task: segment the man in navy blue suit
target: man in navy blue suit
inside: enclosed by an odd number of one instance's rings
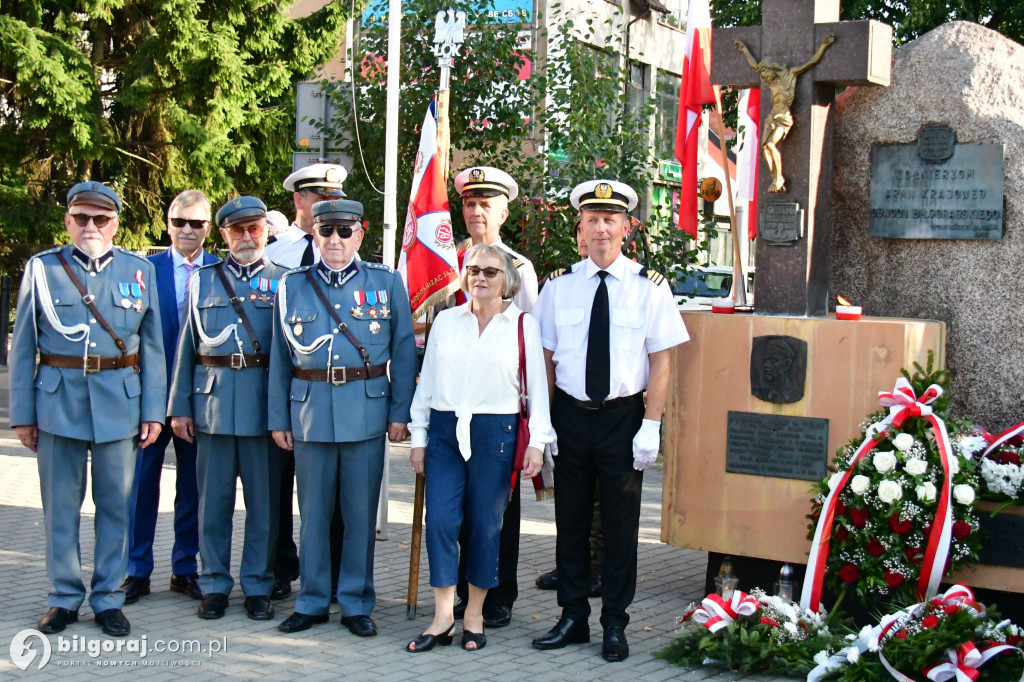
[[[153,547],[159,500],[160,480],[166,446],[173,440],[176,457],[176,491],[174,507],[174,527],[175,539],[171,554],[172,568],[170,590],[198,599],[203,598],[198,583],[197,556],[199,549],[198,520],[198,490],[196,474],[196,445],[179,438],[168,427],[153,444],[143,449],[137,461],[132,497],[128,574],[123,583],[127,603],[133,603],[150,593],[150,576],[154,568]],[[211,206],[207,197],[198,190],[187,190],[176,196],[171,203],[167,215],[167,228],[172,247],[149,258],[155,266],[168,377],[172,371],[189,276],[195,268],[219,262],[219,258],[203,251],[203,244],[210,231]]]

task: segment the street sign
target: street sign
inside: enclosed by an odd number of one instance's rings
[[[302,168],[321,162],[319,152],[293,152],[293,158],[292,173]],[[324,156],[322,162],[336,164],[343,166],[347,170],[351,171],[353,163],[353,158],[348,154],[339,152],[329,151]]]
[[[319,149],[321,145],[322,130],[324,117],[324,105],[325,95],[320,81],[305,81],[297,83],[297,105],[295,146],[304,149]],[[327,97],[327,119],[337,127],[339,116],[347,116],[348,108],[344,106],[344,100],[339,98],[340,93],[336,93],[333,97]],[[338,137],[327,140],[327,149],[337,149],[347,144],[347,138]]]

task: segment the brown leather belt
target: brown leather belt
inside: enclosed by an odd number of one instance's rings
[[[302,369],[293,367],[292,372],[293,377],[300,379],[312,381],[326,381],[336,385],[344,384],[350,381],[379,377],[386,375],[386,364],[366,367],[351,368],[341,367],[334,367],[329,370],[320,370]]]
[[[229,367],[233,369],[258,368],[269,368],[269,356],[264,354],[249,354],[236,353],[227,355],[196,355],[196,364],[203,366],[214,367]]]
[[[138,369],[138,360],[139,356],[137,353],[115,357],[102,357],[98,355],[89,355],[84,358],[80,356],[53,355],[40,353],[40,364],[59,368],[82,369],[87,373],[91,373],[103,370],[117,369],[131,367]]]

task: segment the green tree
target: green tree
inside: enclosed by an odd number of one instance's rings
[[[1024,5],[1017,0],[952,0],[945,2],[936,2],[932,0],[845,0],[841,5],[841,16],[842,20],[865,19],[876,19],[894,26],[894,44],[901,45],[948,21],[963,20],[978,23],[998,32],[1020,43],[1024,43]],[[757,25],[761,23],[761,3],[744,0],[711,0],[712,20],[714,26],[736,26]]]
[[[288,1],[276,3],[259,0],[21,0],[3,2],[0,17],[0,234],[6,240],[49,242],[62,234],[61,207],[68,186],[87,178],[113,184],[125,201],[120,242],[136,248],[162,233],[167,201],[186,187],[204,190],[216,204],[236,194],[254,193],[286,209],[290,204],[279,182],[290,166],[296,82],[336,55],[349,3],[331,2],[310,16],[296,20],[287,16]]]

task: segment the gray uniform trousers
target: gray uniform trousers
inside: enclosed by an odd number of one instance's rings
[[[271,557],[276,546],[278,529],[278,496],[272,493],[277,487],[281,472],[280,450],[271,446],[270,436],[231,436],[197,432],[197,474],[199,493],[199,517],[200,551],[204,566],[199,580],[202,594],[229,594],[234,586],[231,570],[232,521],[236,497],[236,479],[241,478],[246,515],[239,579],[244,596],[269,596],[275,582]]]
[[[342,559],[337,595],[342,616],[369,615],[375,606],[375,595],[373,578],[376,519],[384,462],[384,436],[361,441],[338,443],[308,442],[295,439],[296,480],[301,521],[299,555],[302,572],[302,586],[295,605],[296,612],[311,615],[325,615],[329,610],[331,578],[328,536],[331,517],[338,495],[345,524]]]
[[[82,576],[80,540],[80,509],[85,495],[88,454],[92,454],[93,499],[96,507],[94,567],[88,603],[95,613],[110,609],[121,609],[124,604],[124,592],[120,590],[120,584],[127,570],[129,515],[133,477],[138,450],[136,437],[103,443],[97,443],[58,436],[39,430],[37,458],[46,529],[47,574],[54,588],[49,594],[49,606],[77,611],[85,598],[86,591]]]

